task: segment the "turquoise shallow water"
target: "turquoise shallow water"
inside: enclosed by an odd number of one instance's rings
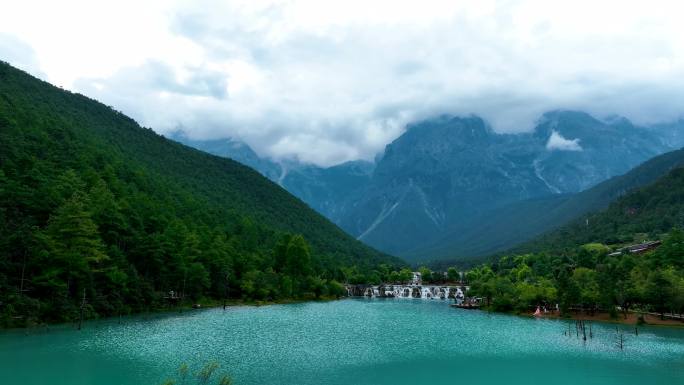
[[[569,324],[563,321],[532,319],[449,308],[446,301],[386,299],[350,299],[334,302],[203,310],[155,317],[151,319],[129,318],[120,325],[115,321],[90,322],[81,333],[66,326],[45,331],[13,331],[0,333],[0,384],[100,384],[159,384],[183,362],[196,366],[215,360],[230,372],[237,384],[394,384],[535,384],[544,381],[555,384],[684,384],[684,329],[641,328],[638,337],[625,328],[627,338],[624,352],[615,347],[615,325],[593,324],[594,338],[586,343],[563,335]]]

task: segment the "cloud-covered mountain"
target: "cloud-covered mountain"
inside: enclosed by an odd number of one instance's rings
[[[536,153],[533,165],[539,178],[543,179],[555,193],[572,193],[582,191],[612,176],[621,174],[647,159],[672,148],[659,136],[658,132],[635,126],[627,119],[615,116],[607,121],[601,121],[583,112],[569,111],[555,111],[544,114],[532,135],[536,139],[545,144],[545,150]]]
[[[352,209],[340,222],[343,228],[370,244],[398,255],[429,258],[435,255],[417,255],[426,245],[435,243],[464,223],[472,223],[473,218],[484,217],[493,210],[515,202],[561,194],[577,193],[615,175],[622,174],[638,164],[668,149],[653,131],[634,126],[625,119],[614,119],[608,122],[598,120],[585,113],[570,111],[554,111],[543,115],[533,134],[497,135],[478,117],[461,118],[444,116],[411,125],[405,134],[387,146],[384,155],[378,162],[372,179]]]
[[[182,131],[177,131],[169,137],[174,140],[215,155],[230,158],[253,168],[263,175],[276,182],[310,206],[338,224],[348,210],[345,205],[352,201],[351,197],[357,192],[362,190],[370,181],[375,166],[374,163],[361,160],[347,162],[327,168],[302,163],[295,160],[281,161],[277,162],[267,158],[261,158],[244,142],[231,138],[212,140],[192,140]]]
[[[206,151],[236,159],[255,168],[281,185],[359,239],[384,251],[418,260],[456,256],[460,253],[476,255],[512,246],[519,240],[512,237],[495,237],[499,241],[490,243],[484,238],[458,236],[487,222],[496,211],[534,200],[543,201],[552,208],[557,202],[556,198],[578,193],[614,176],[622,174],[648,159],[684,144],[684,137],[679,133],[684,127],[681,122],[653,127],[640,127],[621,117],[599,120],[584,112],[572,111],[553,111],[542,115],[533,133],[513,134],[497,134],[478,116],[456,117],[445,115],[408,125],[406,132],[387,146],[374,164],[366,162],[348,162],[327,169],[295,162],[278,163],[260,158],[232,140],[216,147],[214,142],[185,142]],[[546,223],[534,228],[535,234],[554,223]],[[514,212],[525,217],[525,208],[519,205]],[[519,231],[521,242],[528,236],[524,228]],[[479,245],[454,245],[459,240]],[[516,220],[509,215],[506,220]]]
[[[169,135],[169,138],[187,145],[218,156],[232,159],[250,167],[258,171],[263,175],[272,180],[276,180],[280,176],[281,170],[279,164],[260,157],[244,142],[230,138],[211,140],[196,140],[190,139],[184,131],[179,130]]]

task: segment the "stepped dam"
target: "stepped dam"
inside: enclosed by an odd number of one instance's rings
[[[464,285],[421,285],[419,284],[407,285],[382,284],[384,285],[346,285],[348,296],[353,297],[388,298],[405,298],[428,299],[452,299],[458,302],[464,301],[466,291],[470,288]]]

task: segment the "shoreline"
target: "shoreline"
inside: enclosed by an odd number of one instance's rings
[[[187,312],[199,311],[219,308],[223,307],[223,300],[209,300],[205,303],[200,303],[201,307],[195,308],[193,304],[190,304],[172,308],[167,307],[163,308],[155,308],[148,311],[138,312],[104,317],[83,319],[84,325],[94,322],[116,322],[120,319],[128,319],[136,317],[146,321],[148,317],[178,314],[184,314]],[[304,299],[286,299],[275,301],[258,301],[230,300],[226,302],[226,308],[243,307],[254,307],[278,305],[294,304],[310,302],[326,302],[340,300],[349,297],[321,297],[317,299],[310,298]],[[0,334],[11,332],[19,332],[23,331],[27,334],[31,331],[51,330],[51,328],[60,329],[66,329],[70,328],[77,329],[78,320],[61,322],[46,322],[36,323],[20,327],[0,327]]]
[[[536,317],[531,313],[524,313],[520,316],[544,319],[577,320],[592,321],[597,322],[637,326],[652,326],[663,327],[684,328],[684,321],[668,319],[661,320],[659,316],[648,314],[643,314],[645,323],[639,324],[638,321],[638,317],[642,314],[629,312],[625,320],[623,314],[619,313],[617,318],[611,318],[609,313],[605,312],[596,312],[593,316],[588,314],[572,314],[568,317],[563,317],[555,313],[549,313]]]
[[[480,308],[479,311],[514,315],[519,317],[555,320],[580,320],[634,326],[648,326],[672,328],[684,328],[684,321],[669,319],[661,320],[659,316],[648,314],[644,314],[645,323],[638,324],[639,313],[630,312],[625,320],[623,313],[619,313],[617,318],[611,318],[608,312],[597,312],[593,315],[578,313],[573,313],[568,316],[562,316],[554,311],[539,316],[526,312],[522,313],[498,312]],[[162,308],[152,309],[147,312],[140,312],[123,315],[98,318],[84,319],[84,324],[95,322],[116,322],[120,319],[129,319],[135,317],[147,321],[149,317],[170,315],[203,310],[220,308],[224,305],[222,300],[210,300],[205,303],[201,303],[201,308],[194,308],[192,304],[174,308]],[[275,301],[256,301],[232,300],[226,302],[226,308],[243,307],[254,307],[293,304],[312,302],[328,302],[360,297],[347,296],[345,297],[329,297],[298,299],[286,299]],[[0,328],[0,334],[10,332],[18,332],[23,331],[27,334],[31,331],[48,331],[52,328],[59,329],[76,328],[77,320],[58,323],[39,323],[23,327],[5,328]]]

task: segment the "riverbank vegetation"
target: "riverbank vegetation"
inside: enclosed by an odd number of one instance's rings
[[[293,298],[312,298],[344,294],[341,282],[351,279],[364,280],[381,264],[400,269],[402,262],[363,245],[260,174],[234,161],[205,154],[169,140],[137,125],[131,118],[88,98],[61,90],[0,62],[0,328],[131,313],[227,297],[249,301],[272,301]]]
[[[538,306],[555,308],[557,303],[562,314],[568,315],[572,312],[592,315],[601,311],[609,313],[614,319],[621,310],[623,319],[632,311],[661,313],[684,313],[684,231],[684,168],[673,168],[667,175],[644,187],[631,191],[614,201],[607,209],[593,213],[582,219],[551,232],[514,250],[512,256],[504,256],[492,262],[473,269],[466,274],[471,286],[469,295],[483,297],[486,307],[502,311],[531,312]],[[635,244],[640,245],[630,248],[624,247]]]
[[[406,267],[396,270],[392,270],[392,266],[387,264],[381,264],[376,268],[371,270],[364,274],[353,268],[342,269],[346,278],[345,282],[352,284],[372,284],[376,285],[383,284],[399,284],[404,285],[413,283],[414,277],[414,272],[410,269]],[[461,282],[461,276],[459,270],[454,267],[449,267],[446,272],[434,272],[426,266],[420,266],[417,272],[420,273],[420,279],[422,284],[456,284]]]
[[[572,312],[591,314],[601,311],[609,312],[612,317],[617,317],[620,311],[625,319],[630,311],[636,311],[680,314],[684,312],[684,232],[676,228],[665,236],[661,247],[642,253],[623,252],[615,254],[607,245],[596,243],[586,244],[573,250],[557,253],[547,252],[501,257],[498,261],[475,268],[467,272],[466,276],[470,286],[469,296],[483,298],[484,306],[496,311],[530,312],[539,306],[554,310],[557,304],[561,313],[568,316]]]

